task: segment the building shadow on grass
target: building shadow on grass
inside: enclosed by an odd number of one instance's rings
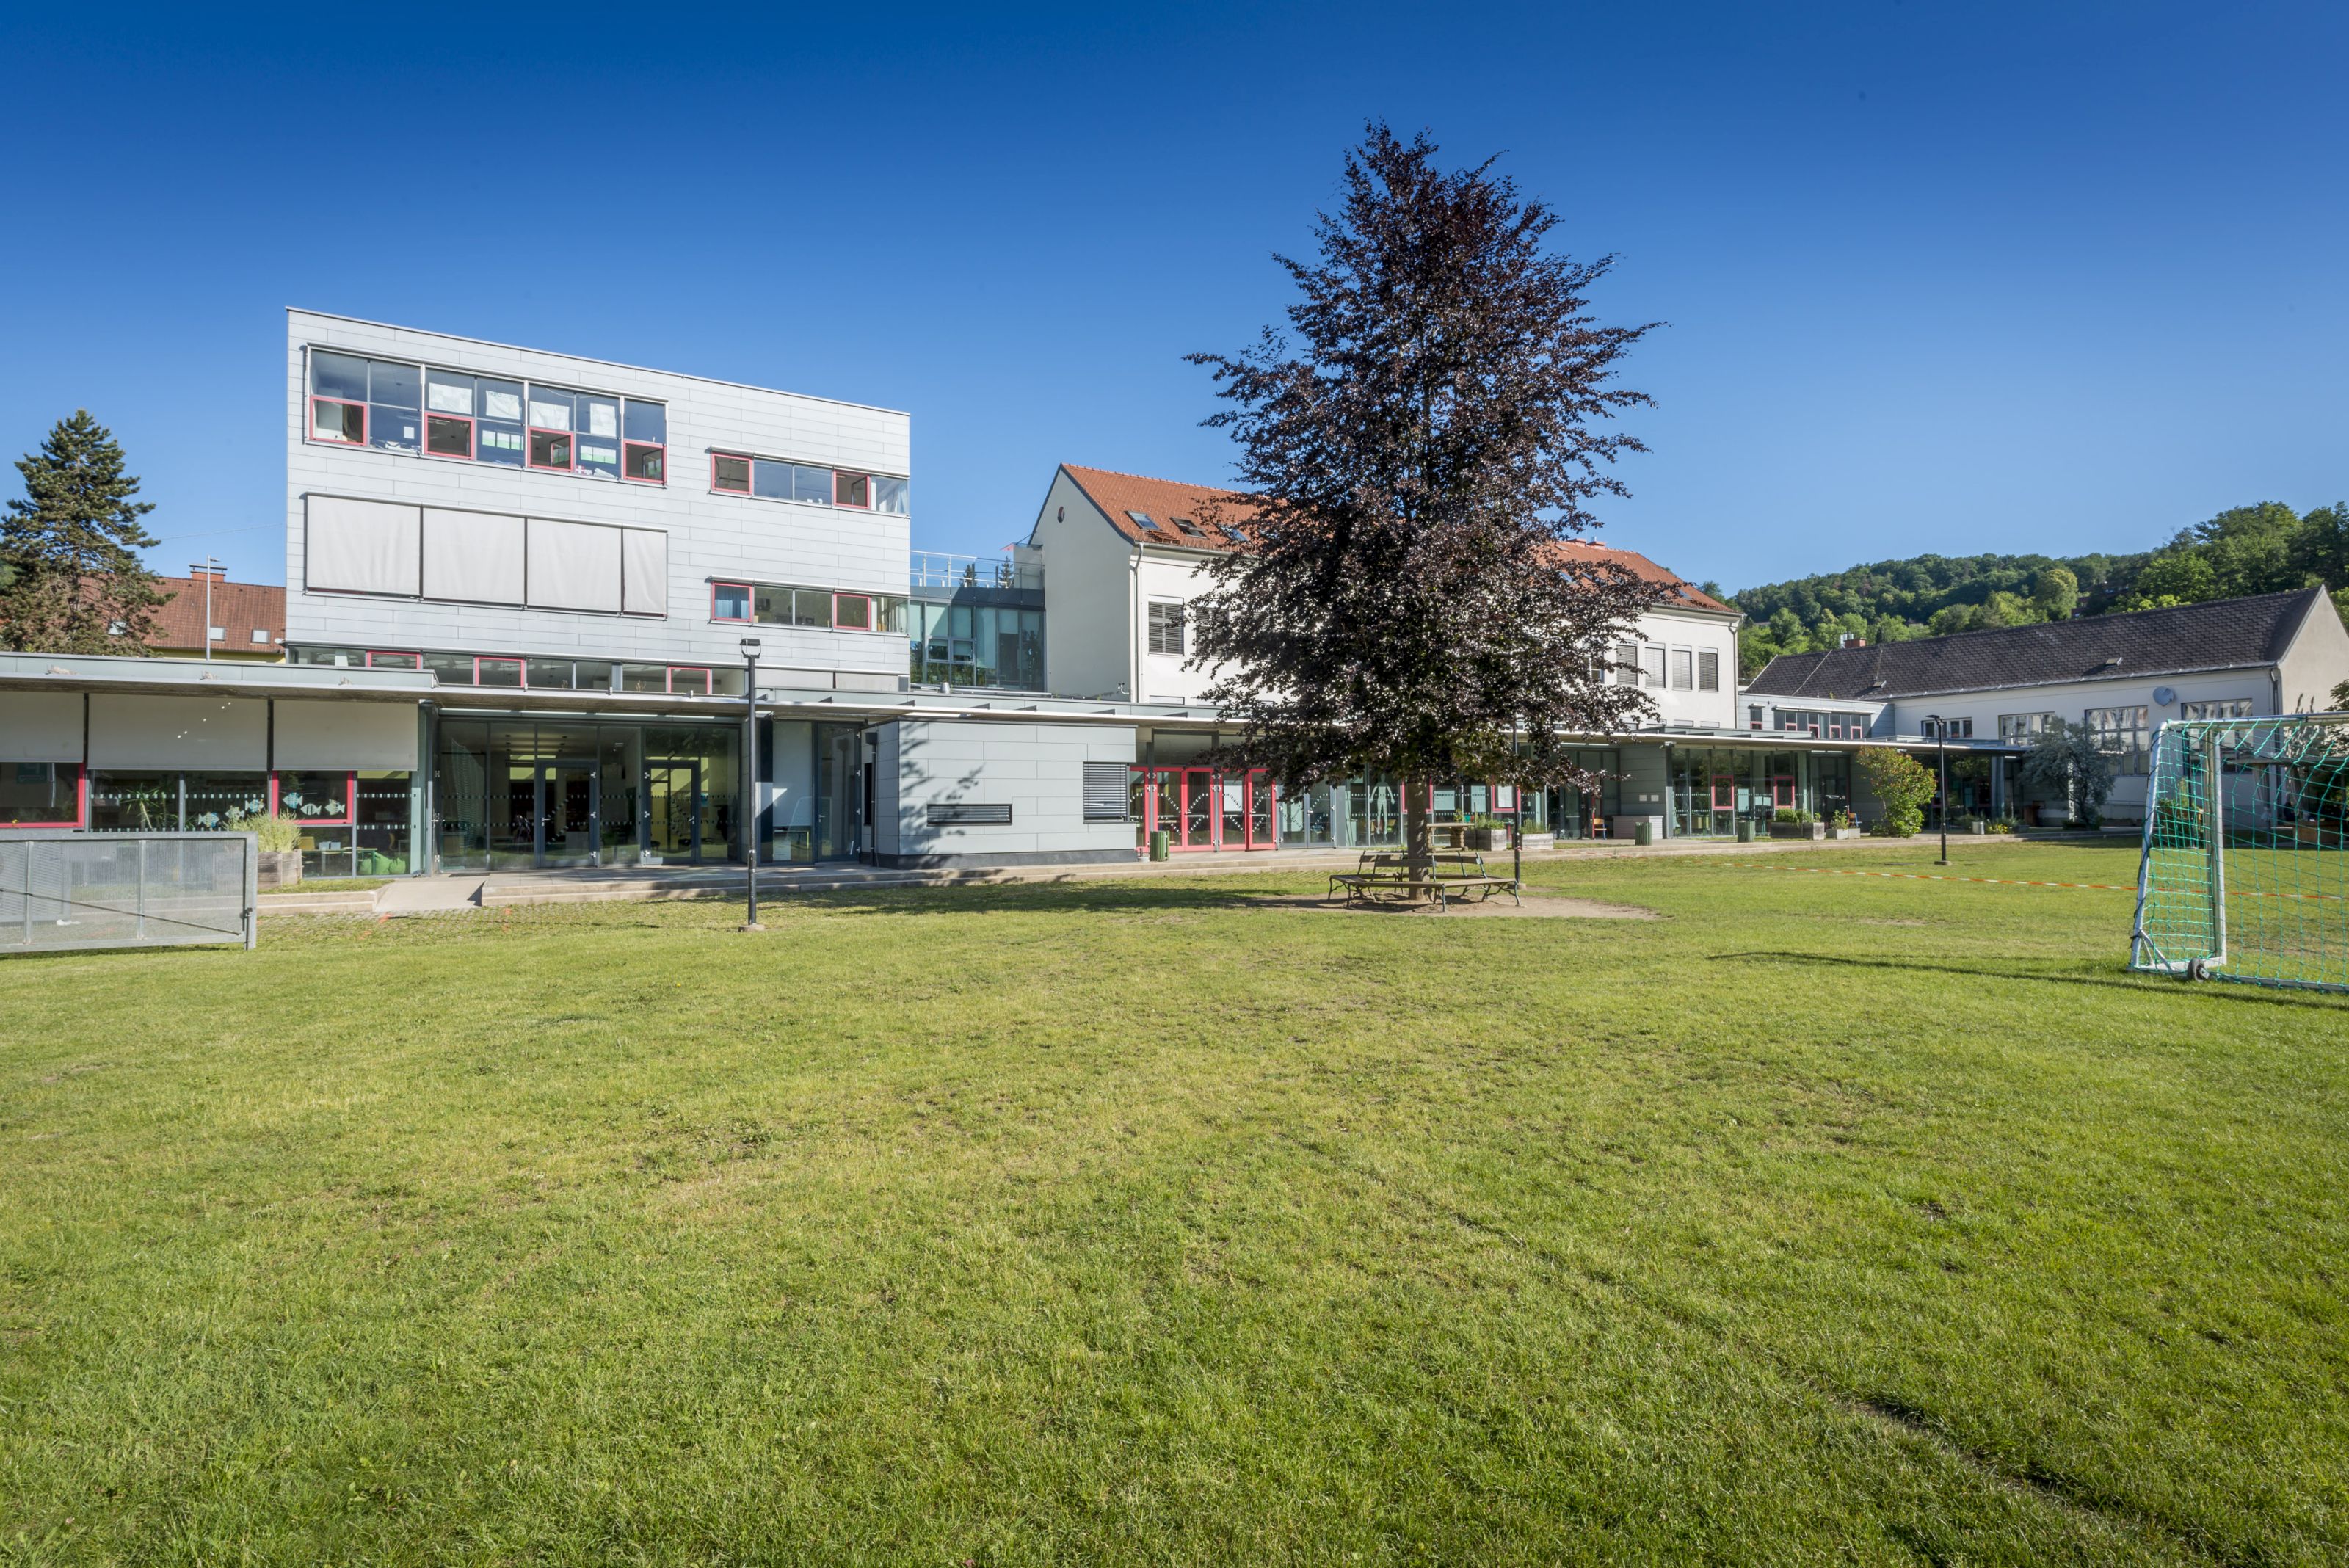
[[[2123,972],[2100,975],[2031,970],[2023,960],[2013,960],[2013,967],[1832,955],[1784,950],[1760,950],[1712,955],[1711,962],[1758,961],[1798,964],[1827,968],[1878,970],[1916,974],[2033,981],[2158,995],[2167,991],[2244,1002],[2335,1011],[2349,1008],[2349,998],[2296,990],[2260,988],[2246,984],[2211,983],[2194,985],[2159,976]]]

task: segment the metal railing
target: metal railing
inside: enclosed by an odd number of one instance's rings
[[[0,830],[0,954],[113,948],[235,943],[251,949],[256,943],[257,844],[252,834],[211,832],[89,835],[60,830]]]
[[[1040,591],[1043,589],[1043,567],[1040,565],[1021,565],[1010,559],[913,551],[909,559],[909,587],[912,591],[947,592],[962,587]]]

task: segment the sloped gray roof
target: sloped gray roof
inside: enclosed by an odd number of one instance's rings
[[[1882,699],[2273,665],[2282,657],[2311,610],[2328,603],[2323,587],[2287,592],[1857,648],[1778,656],[1744,689],[1751,694],[1775,697]]]

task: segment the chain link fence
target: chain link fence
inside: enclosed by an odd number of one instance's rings
[[[0,954],[113,948],[236,943],[251,949],[257,940],[256,902],[257,846],[253,835],[218,832],[90,835],[58,831],[0,830]]]

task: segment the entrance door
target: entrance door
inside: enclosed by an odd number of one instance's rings
[[[698,759],[651,759],[646,764],[646,862],[698,861],[701,851],[701,764]]]
[[[1276,827],[1277,792],[1266,769],[1249,770],[1246,777],[1248,803],[1247,846],[1251,850],[1274,848],[1278,841]]]
[[[1177,836],[1176,847],[1193,850],[1208,850],[1215,846],[1216,824],[1216,794],[1214,774],[1205,769],[1183,769],[1183,804],[1182,832]]]
[[[560,761],[540,764],[538,784],[540,832],[536,857],[542,867],[595,866],[600,863],[600,840],[597,825],[598,779],[595,763],[585,761]]]

